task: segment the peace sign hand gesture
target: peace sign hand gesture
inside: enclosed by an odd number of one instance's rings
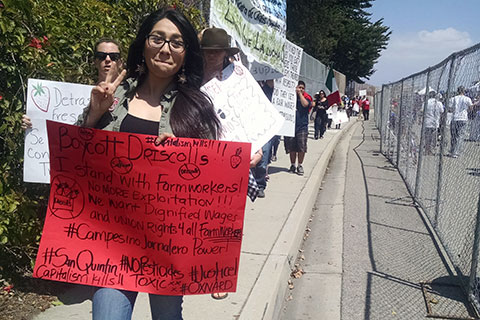
[[[96,86],[92,90],[91,94],[90,107],[88,115],[85,124],[88,127],[93,127],[98,121],[101,117],[112,105],[114,101],[114,94],[116,90],[120,84],[123,80],[126,74],[126,70],[123,70],[114,80],[113,76],[115,72],[112,67],[108,72],[105,81],[101,82]]]

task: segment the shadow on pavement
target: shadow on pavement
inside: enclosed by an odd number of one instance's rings
[[[454,277],[432,235],[406,188],[405,183],[395,168],[389,165],[382,166],[387,160],[376,155],[372,150],[377,150],[379,143],[370,138],[371,131],[375,130],[372,125],[363,124],[360,142],[354,149],[361,165],[366,193],[366,212],[368,235],[368,246],[372,272],[368,272],[367,281],[364,319],[369,320],[397,318],[398,319],[425,319],[432,316],[453,319],[474,319],[465,294],[460,285],[464,279]]]

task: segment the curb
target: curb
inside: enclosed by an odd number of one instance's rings
[[[346,127],[338,134],[331,139],[324,151],[319,158],[313,170],[291,209],[287,219],[283,226],[279,236],[266,260],[265,264],[249,297],[245,304],[238,320],[249,320],[254,319],[271,320],[278,319],[280,314],[285,292],[287,288],[287,281],[294,266],[297,255],[303,239],[303,234],[313,207],[330,159],[339,141],[354,125],[358,121],[349,121]]]

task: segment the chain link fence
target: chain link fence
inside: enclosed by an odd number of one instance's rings
[[[380,132],[381,142],[381,151],[399,170],[412,196],[425,213],[447,253],[449,259],[453,264],[463,286],[476,310],[480,312],[480,266],[478,262],[480,231],[480,44],[459,52],[456,52],[440,63],[423,71],[396,82],[381,86],[382,90],[376,93],[375,120]]]

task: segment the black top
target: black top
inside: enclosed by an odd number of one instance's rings
[[[272,98],[274,89],[265,84],[262,88],[263,91],[269,100],[272,101]]]
[[[159,128],[159,121],[155,121],[142,119],[134,116],[128,113],[123,120],[120,127],[120,132],[125,132],[141,134],[153,135],[157,136]]]
[[[315,107],[318,115],[322,114],[326,114],[326,110],[328,109],[328,100],[323,101],[323,102],[319,100],[318,101]]]

